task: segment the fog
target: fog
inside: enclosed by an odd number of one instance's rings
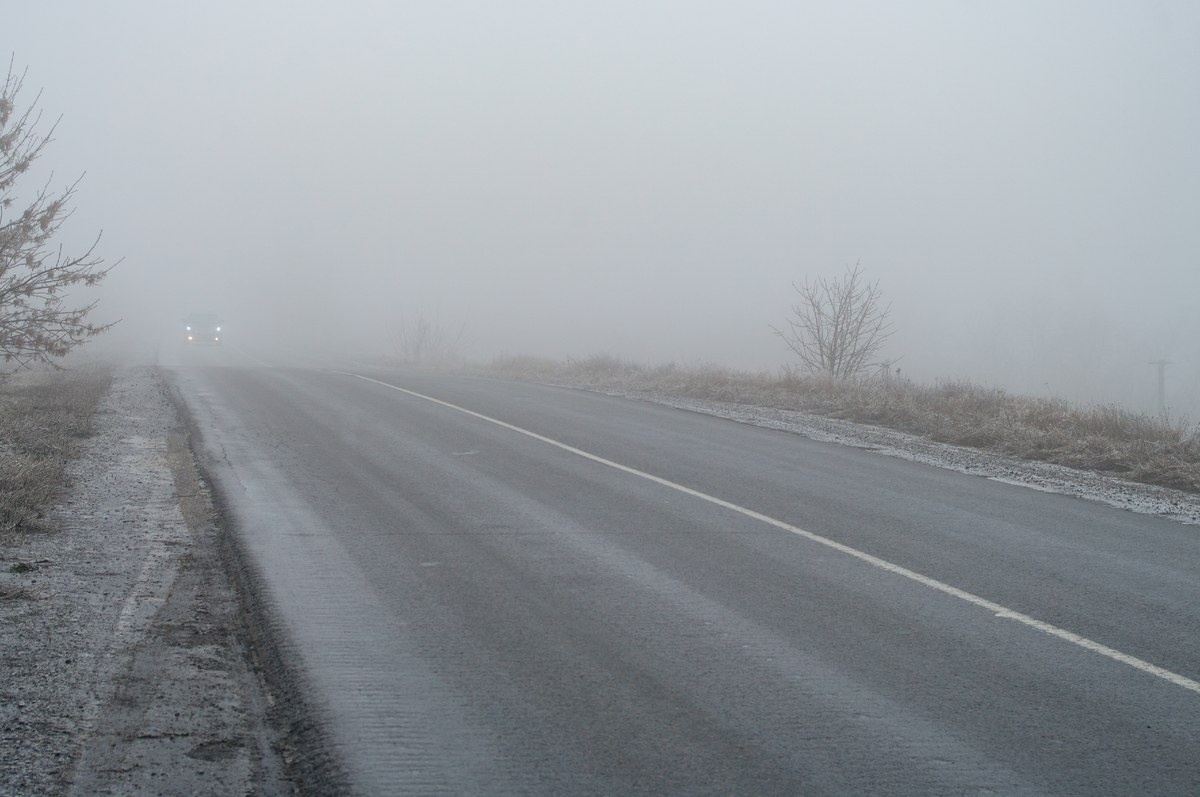
[[[63,119],[41,165],[63,183],[86,172],[63,243],[77,249],[103,228],[102,254],[124,260],[98,292],[100,317],[124,319],[103,345],[143,352],[190,311],[220,312],[232,341],[283,341],[360,355],[385,352],[398,325],[419,315],[464,332],[465,353],[481,360],[512,353],[578,358],[602,352],[638,361],[777,369],[792,359],[768,326],[786,320],[794,282],[859,264],[892,303],[895,329],[885,355],[920,381],[965,378],[1026,393],[1154,410],[1157,359],[1167,359],[1167,399],[1174,411],[1200,417],[1200,146],[1200,6],[1190,2],[436,2],[223,2],[167,4],[145,1],[10,3],[4,14],[7,45],[48,117]]]

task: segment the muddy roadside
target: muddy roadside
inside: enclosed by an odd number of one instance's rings
[[[259,667],[229,569],[230,547],[222,537],[211,496],[200,477],[188,445],[187,434],[161,376],[151,367],[119,370],[95,417],[95,431],[69,469],[70,488],[41,530],[0,539],[0,795],[181,794],[210,795],[285,795],[297,793],[288,764],[293,760],[277,702]]]

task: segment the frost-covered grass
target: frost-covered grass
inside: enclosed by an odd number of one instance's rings
[[[1180,421],[1131,412],[1114,406],[1075,406],[1063,400],[1025,397],[963,381],[949,381],[927,386],[902,378],[868,378],[840,381],[786,371],[776,374],[742,372],[714,366],[644,366],[609,356],[599,356],[563,363],[531,357],[510,357],[495,361],[487,371],[508,378],[576,386],[611,392],[634,392],[652,396],[696,399],[795,410],[903,431],[941,442],[1028,459],[1108,473],[1139,482],[1200,493],[1200,430]]]
[[[111,373],[105,369],[89,368],[76,371],[24,371],[0,376],[0,532],[37,527],[37,521],[58,496],[66,478],[66,467],[84,437],[90,434],[96,407],[111,383]]]

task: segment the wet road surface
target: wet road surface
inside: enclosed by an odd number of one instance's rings
[[[1200,784],[1200,538],[1197,529],[1089,503],[678,410],[577,391],[420,372],[266,366],[228,351],[203,353],[168,364],[168,374],[191,410],[200,457],[261,577],[263,593],[287,639],[285,655],[298,664],[329,747],[355,792],[366,794],[1188,794]]]

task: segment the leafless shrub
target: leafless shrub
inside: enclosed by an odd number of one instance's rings
[[[857,376],[878,364],[873,359],[891,334],[890,305],[884,305],[878,283],[866,282],[860,265],[856,264],[841,277],[833,279],[818,278],[792,284],[799,297],[784,328],[770,327],[799,359],[801,365],[811,373],[826,375],[835,379],[845,379]]]
[[[70,214],[70,206],[78,184],[78,180],[58,194],[43,186],[20,210],[13,212],[16,184],[51,142],[56,124],[40,132],[41,115],[34,104],[22,110],[17,104],[25,76],[14,74],[11,63],[7,77],[0,89],[0,354],[5,362],[26,366],[36,363],[50,364],[112,325],[96,325],[87,320],[96,302],[76,307],[67,303],[67,292],[75,286],[96,286],[111,270],[94,252],[95,244],[81,255],[68,255],[51,243]]]
[[[455,332],[447,331],[437,318],[431,319],[423,315],[419,314],[413,317],[400,319],[393,333],[393,353],[403,363],[422,365],[447,365],[460,363],[461,359],[460,348],[465,330],[465,324]]]

